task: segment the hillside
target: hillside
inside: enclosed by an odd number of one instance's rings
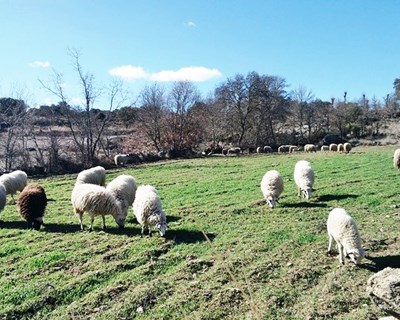
[[[158,189],[168,218],[169,229],[165,240],[157,235],[140,238],[140,228],[130,211],[126,227],[120,231],[111,217],[107,217],[108,230],[101,230],[101,218],[96,219],[93,232],[81,232],[70,202],[70,195],[76,174],[35,180],[45,187],[48,197],[57,200],[49,203],[44,227],[39,232],[27,230],[14,205],[8,205],[0,215],[0,319],[186,319],[375,319],[384,315],[370,301],[365,291],[367,280],[373,273],[387,266],[400,267],[398,234],[400,219],[398,192],[400,185],[399,173],[392,166],[393,147],[357,147],[349,154],[330,153],[262,154],[246,156],[218,157],[156,163],[107,172],[107,182],[122,173],[132,174],[140,184],[152,184]],[[347,262],[340,268],[336,255],[326,255],[328,243],[326,221],[330,208],[345,207],[358,223],[363,244],[369,255],[358,268]],[[316,173],[315,191],[309,203],[298,199],[293,179],[293,169],[296,162],[302,159],[310,160]],[[278,206],[271,210],[262,199],[260,181],[265,172],[271,169],[278,169],[284,177],[285,189]],[[89,218],[84,216],[85,225],[89,225]]]

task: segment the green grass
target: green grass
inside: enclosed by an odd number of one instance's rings
[[[399,224],[398,193],[400,189],[400,174],[392,166],[393,147],[356,148],[349,154],[328,153],[280,155],[257,155],[234,157],[217,157],[160,163],[107,172],[107,182],[122,173],[132,174],[140,184],[152,184],[158,189],[170,226],[165,240],[154,233],[153,237],[140,238],[140,228],[130,211],[125,229],[119,230],[111,217],[107,217],[108,230],[101,230],[101,219],[96,219],[93,232],[81,232],[70,203],[70,195],[76,175],[55,177],[36,181],[44,186],[48,197],[57,200],[49,203],[44,227],[39,231],[27,230],[14,205],[8,205],[0,215],[0,319],[186,319],[365,319],[373,319],[385,314],[371,303],[365,292],[367,280],[373,273],[387,266],[399,266],[398,237]],[[364,247],[368,249],[369,259],[365,259],[361,268],[348,263],[340,268],[337,257],[326,255],[328,240],[325,223],[330,209],[338,206],[346,208],[358,223]],[[309,202],[298,199],[293,179],[294,164],[301,159],[310,160],[316,173],[315,192]],[[285,189],[278,206],[271,210],[262,199],[260,184],[263,174],[269,169],[278,169],[284,177]],[[84,216],[84,224],[89,225],[89,218]]]

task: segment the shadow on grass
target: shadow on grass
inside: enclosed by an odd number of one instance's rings
[[[317,201],[330,201],[335,200],[352,199],[360,197],[358,196],[360,195],[350,194],[326,194],[328,195],[324,195],[317,197]]]
[[[187,244],[207,241],[207,240],[204,235],[201,231],[176,230],[168,230],[166,234],[166,239],[171,240],[172,240],[176,243],[187,243]],[[206,233],[206,235],[210,241],[214,241],[213,240],[216,236],[215,234],[211,233]]]
[[[296,203],[288,203],[280,204],[281,207],[292,208],[314,208],[318,207],[322,208],[327,207],[327,204],[323,203],[307,202],[300,202]]]
[[[366,260],[370,260],[375,264],[363,264],[359,266],[361,267],[371,271],[376,272],[380,271],[388,267],[395,268],[400,268],[400,255],[388,255],[390,256],[376,257],[366,257]]]

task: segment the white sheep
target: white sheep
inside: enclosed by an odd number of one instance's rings
[[[114,158],[115,165],[118,166],[125,166],[128,160],[129,156],[128,154],[117,154]]]
[[[112,215],[119,227],[124,227],[126,217],[123,214],[119,203],[110,191],[105,188],[104,187],[92,184],[77,184],[72,191],[71,196],[71,200],[75,213],[78,217],[81,229],[82,231],[83,229],[82,217],[85,212],[91,216],[91,222],[89,230],[92,230],[93,226],[94,217],[101,215],[103,220],[103,228],[106,229],[105,220],[105,215]]]
[[[261,190],[266,201],[268,205],[272,208],[274,208],[279,197],[283,191],[284,188],[282,176],[280,174],[277,170],[271,170],[266,172],[262,179],[261,184]]]
[[[317,147],[313,144],[306,144],[304,147],[304,151],[307,152],[315,152],[317,151]]]
[[[108,184],[106,188],[117,200],[120,204],[122,213],[126,218],[128,211],[129,207],[133,204],[137,188],[136,182],[133,176],[127,175],[120,175],[114,179]]]
[[[278,153],[288,153],[290,149],[290,145],[281,145],[278,149]]]
[[[311,196],[313,188],[314,180],[314,172],[309,162],[304,160],[301,160],[296,163],[294,170],[294,179],[296,184],[298,188],[298,196],[301,196],[301,194],[308,200]]]
[[[338,144],[337,148],[337,152],[343,152],[344,150],[344,146],[341,142],[340,144]]]
[[[272,147],[267,145],[263,147],[263,152],[266,153],[272,153],[273,151]]]
[[[351,151],[352,147],[353,146],[349,143],[344,143],[343,148],[345,150],[342,150],[346,153],[349,153]]]
[[[336,152],[338,149],[338,145],[333,143],[329,145],[329,151],[331,151]]]
[[[400,148],[398,149],[396,149],[394,153],[393,162],[394,168],[399,169],[400,169]]]
[[[104,168],[100,166],[96,166],[96,167],[81,171],[78,175],[76,179],[76,185],[81,184],[92,184],[96,185],[105,186],[105,176],[106,172]]]
[[[154,226],[158,229],[161,236],[165,236],[165,234],[167,227],[166,216],[162,208],[161,201],[158,195],[156,189],[152,186],[148,185],[144,185],[138,187],[133,205],[133,210],[136,218],[139,223],[142,227],[141,235],[144,235],[145,231],[148,231],[149,235],[151,235],[151,231],[150,227]]]
[[[263,148],[261,147],[257,147],[256,152],[257,153],[262,153],[263,152]]]
[[[344,265],[344,256],[348,256],[354,264],[358,264],[365,255],[365,251],[361,248],[361,242],[357,226],[353,218],[342,208],[335,208],[330,211],[327,222],[327,229],[329,237],[328,253],[330,253],[332,248],[332,241],[335,239],[339,253],[339,263]]]
[[[18,192],[16,191],[21,191],[24,189],[27,184],[27,175],[24,171],[18,170],[17,170],[10,173],[1,175],[0,178],[0,183],[4,188],[6,192],[6,194],[10,194],[12,198],[13,203],[15,203],[14,197],[13,196]]]
[[[0,213],[3,210],[6,204],[6,191],[4,187],[2,186],[4,185],[0,185]]]
[[[321,146],[321,151],[329,151],[329,146],[325,145]]]

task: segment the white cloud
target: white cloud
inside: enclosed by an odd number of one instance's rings
[[[184,25],[187,27],[191,27],[192,28],[196,27],[196,24],[194,22],[190,21],[189,22],[185,22]]]
[[[211,69],[204,67],[185,67],[176,71],[170,70],[166,70],[151,74],[150,79],[156,81],[164,82],[173,81],[182,81],[203,82],[213,78],[219,77],[222,75],[220,71],[216,69]]]
[[[47,68],[51,66],[51,65],[49,61],[35,61],[33,62],[28,64],[30,67],[35,68]]]
[[[109,74],[123,79],[125,80],[138,79],[147,78],[148,74],[144,71],[142,67],[137,67],[130,65],[126,65],[124,66],[116,67],[109,70]]]

